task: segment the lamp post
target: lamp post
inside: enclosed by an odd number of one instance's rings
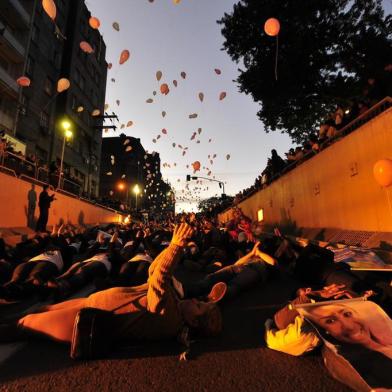
[[[68,121],[64,121],[60,124],[64,130],[64,135],[63,142],[61,159],[60,164],[60,172],[59,177],[58,184],[57,188],[60,188],[63,175],[63,165],[65,149],[66,140],[69,140],[73,135],[72,131],[70,129],[72,124]]]
[[[136,212],[138,208],[138,196],[140,193],[140,188],[138,184],[137,184],[133,187],[133,191],[135,195],[135,202]]]

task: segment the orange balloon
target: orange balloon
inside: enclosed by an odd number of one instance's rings
[[[24,87],[29,87],[31,83],[31,81],[28,77],[24,76],[20,77],[16,80],[16,81],[19,86]]]
[[[194,172],[201,170],[200,169],[201,165],[199,161],[196,161],[192,163],[192,168],[193,166]]]
[[[264,29],[265,33],[270,36],[276,36],[279,34],[280,28],[280,23],[278,19],[274,18],[270,18],[265,22]]]
[[[83,41],[81,42],[80,43],[80,47],[83,52],[90,54],[94,52],[94,50],[88,42],[84,41]]]
[[[94,29],[99,29],[100,25],[100,20],[98,18],[94,17],[90,17],[89,22],[90,27]]]
[[[70,86],[70,81],[66,78],[62,78],[58,80],[57,87],[57,92],[60,93],[67,90]]]
[[[378,184],[385,187],[389,187],[392,183],[392,160],[390,159],[383,159],[378,161],[377,161],[373,168],[373,171],[374,177]]]
[[[44,10],[50,18],[54,21],[56,17],[57,11],[56,6],[53,0],[42,0],[42,6]]]
[[[162,94],[167,95],[169,92],[170,91],[168,85],[165,83],[160,86],[160,90]]]
[[[127,50],[123,50],[120,56],[119,64],[121,65],[125,63],[129,58],[130,56],[130,52]]]

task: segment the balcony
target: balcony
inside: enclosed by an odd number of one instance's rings
[[[17,40],[10,29],[0,20],[0,49],[6,57],[10,60],[15,63],[20,63],[24,61],[25,49],[21,43]]]
[[[8,23],[18,29],[28,28],[30,21],[30,15],[29,13],[19,0],[1,0],[2,5],[1,12],[5,17]]]
[[[12,97],[16,97],[18,92],[18,86],[15,80],[10,76],[6,70],[4,70],[0,65],[0,91],[3,95],[3,92],[11,96]]]

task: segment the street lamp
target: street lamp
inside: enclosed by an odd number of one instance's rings
[[[60,188],[61,184],[61,180],[63,176],[63,162],[64,158],[65,148],[66,141],[72,138],[73,134],[71,130],[70,131],[71,125],[70,121],[65,120],[63,121],[62,121],[61,125],[64,130],[64,135],[63,142],[61,159],[60,166],[60,172],[59,177],[58,184],[57,188]]]
[[[135,195],[136,204],[135,202],[136,211],[137,211],[138,205],[138,196],[140,193],[140,188],[138,184],[137,184],[133,187],[133,191]]]

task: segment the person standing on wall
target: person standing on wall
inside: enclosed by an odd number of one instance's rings
[[[51,203],[55,200],[54,198],[55,194],[50,195],[48,194],[48,190],[49,186],[48,185],[44,185],[43,189],[39,196],[39,216],[36,227],[36,232],[45,232],[47,223],[48,222],[49,210]]]

